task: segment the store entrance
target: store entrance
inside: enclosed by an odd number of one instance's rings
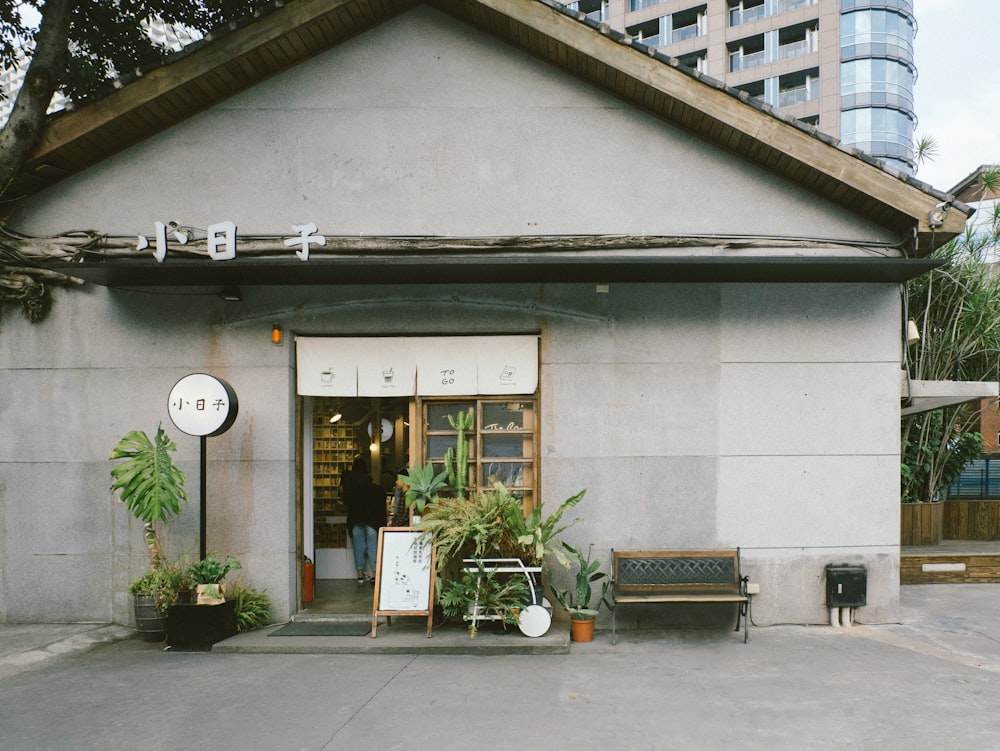
[[[343,479],[356,462],[362,467],[370,480],[381,489],[388,517],[395,511],[394,483],[398,471],[408,463],[412,402],[411,398],[359,397],[304,397],[303,402],[303,552],[315,565],[314,600],[304,605],[308,613],[351,614],[371,614],[374,588],[369,580],[359,584],[352,545],[347,526],[347,510],[343,495]],[[365,574],[374,573],[366,560]]]

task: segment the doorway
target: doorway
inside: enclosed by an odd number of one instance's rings
[[[373,585],[358,583],[342,490],[342,480],[357,458],[361,460],[371,481],[383,490],[388,517],[396,511],[395,481],[397,473],[408,463],[412,401],[409,397],[303,397],[303,552],[315,565],[314,600],[304,606],[309,613],[368,614],[372,613]]]

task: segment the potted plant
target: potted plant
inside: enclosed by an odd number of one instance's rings
[[[478,569],[464,571],[460,578],[449,581],[439,597],[444,615],[464,617],[467,622],[471,638],[475,638],[481,620],[498,621],[504,626],[518,623],[521,609],[527,596],[527,582],[518,574],[503,574],[486,569],[481,564]]]
[[[198,604],[216,605],[224,601],[224,579],[228,573],[242,568],[240,562],[231,556],[227,556],[225,561],[219,561],[215,554],[210,554],[205,558],[192,564],[188,569],[187,574],[195,586],[198,596]]]
[[[432,462],[423,467],[416,465],[406,474],[401,474],[397,476],[406,488],[404,496],[406,509],[411,509],[414,515],[414,522],[419,523],[426,506],[436,498],[438,493],[447,485],[447,472],[435,473]]]
[[[231,555],[221,562],[216,555],[212,554],[190,565],[185,572],[195,586],[198,594],[196,604],[173,604],[167,608],[166,627],[168,646],[173,649],[209,651],[213,644],[236,634],[238,629],[237,602],[234,598],[226,599],[223,580],[228,573],[242,568],[241,564]]]
[[[522,515],[521,501],[515,497],[501,484],[497,483],[489,490],[476,491],[471,498],[440,497],[435,500],[433,512],[414,527],[423,532],[432,542],[436,551],[438,573],[443,573],[450,568],[456,573],[465,558],[519,557],[521,551],[508,522],[512,511]]]
[[[241,577],[234,585],[230,597],[234,601],[236,622],[236,630],[240,633],[265,626],[270,622],[271,602],[266,592],[256,590],[246,584]]]
[[[571,620],[571,636],[573,641],[581,642],[592,641],[594,624],[601,603],[613,607],[607,598],[610,581],[607,574],[599,570],[601,565],[600,560],[591,560],[592,546],[590,546],[586,557],[577,549],[564,542],[563,546],[575,562],[577,569],[575,577],[575,587],[571,590],[553,589],[553,594],[558,602],[569,613]],[[600,595],[594,599],[593,586],[601,581]]]
[[[178,572],[169,571],[159,574],[162,569],[169,569],[158,538],[156,525],[164,523],[180,514],[183,504],[187,503],[183,472],[174,466],[170,453],[176,450],[176,444],[168,438],[160,424],[153,441],[143,431],[132,431],[126,434],[112,450],[110,460],[126,460],[111,469],[112,482],[111,489],[119,493],[119,498],[143,525],[144,536],[150,559],[150,570],[130,585],[137,628],[149,642],[163,639],[163,617],[169,591],[173,591],[167,579]]]
[[[128,592],[133,595],[135,626],[145,641],[158,642],[165,638],[165,620],[168,607],[184,600],[190,601],[190,591],[191,583],[183,569],[160,560],[158,569],[151,569],[129,584]]]
[[[556,558],[564,568],[569,569],[571,562],[557,538],[561,533],[583,519],[579,517],[565,524],[559,525],[565,512],[578,504],[586,493],[585,489],[567,499],[550,515],[542,519],[543,505],[539,504],[525,517],[519,503],[505,508],[507,524],[522,552],[521,557],[528,566],[543,566],[547,555]]]

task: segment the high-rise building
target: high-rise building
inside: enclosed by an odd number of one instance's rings
[[[913,170],[913,137],[916,121],[912,91],[916,77],[913,42],[917,28],[911,0],[643,0],[578,0],[567,5],[677,59],[683,64],[763,101],[787,114],[816,125],[818,129],[909,173]]]

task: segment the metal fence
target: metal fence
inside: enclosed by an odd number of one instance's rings
[[[984,499],[1000,499],[1000,459],[981,459],[970,462],[964,466],[961,475],[947,487],[947,498]]]

